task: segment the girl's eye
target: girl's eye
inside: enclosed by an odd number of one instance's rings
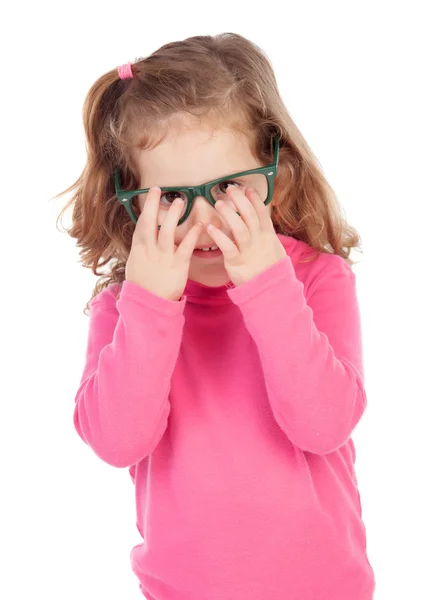
[[[169,208],[176,198],[182,197],[185,202],[187,202],[187,198],[185,194],[179,191],[174,190],[172,191],[165,191],[161,193],[160,198],[160,204],[162,207]],[[212,188],[211,192],[213,196],[225,196],[227,189],[229,185],[235,185],[233,186],[243,187],[241,183],[236,181],[230,180],[225,180],[216,185]]]
[[[227,180],[218,184],[218,187],[219,189],[222,188],[222,193],[225,193],[226,189],[224,186],[226,184],[234,184],[238,186],[242,185],[240,183],[229,180]]]
[[[169,204],[172,204],[177,197],[183,197],[184,199],[184,195],[180,192],[176,191],[169,191],[165,192],[162,192],[160,198],[160,203],[164,199],[162,198],[166,196]]]

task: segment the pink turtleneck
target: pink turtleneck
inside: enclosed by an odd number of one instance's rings
[[[365,529],[355,471],[355,450],[351,435],[366,409],[360,318],[353,271],[343,258],[322,252],[315,261],[301,263],[316,252],[307,243],[277,233],[286,250],[286,257],[243,285],[212,287],[188,280],[183,297],[177,302],[166,300],[129,281],[123,282],[118,302],[115,297],[119,285],[110,285],[91,301],[86,364],[75,400],[74,424],[79,435],[105,463],[128,470],[135,485],[137,526],[143,541],[131,548],[131,567],[147,600],[372,600],[375,584],[374,572],[367,557]]]

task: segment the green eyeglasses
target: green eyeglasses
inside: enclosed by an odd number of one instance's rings
[[[184,202],[183,210],[178,225],[184,222],[188,217],[191,211],[195,196],[204,196],[213,207],[219,199],[236,208],[226,194],[226,185],[234,185],[243,190],[247,188],[254,188],[262,199],[265,205],[269,204],[272,199],[274,190],[274,179],[277,174],[279,157],[279,135],[274,138],[273,145],[274,160],[270,165],[228,175],[200,185],[184,187],[179,186],[161,187],[160,204],[158,215],[158,228],[159,230],[171,204],[178,197],[183,198]],[[138,218],[136,211],[139,195],[144,203],[150,188],[135,190],[122,190],[118,170],[114,170],[114,176],[115,188],[118,201],[122,204],[136,225]]]

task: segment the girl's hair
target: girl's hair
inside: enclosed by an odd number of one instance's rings
[[[72,224],[66,233],[77,240],[82,264],[100,277],[84,310],[87,315],[91,300],[110,284],[121,284],[125,278],[125,269],[135,225],[116,198],[113,174],[115,168],[119,169],[122,189],[140,189],[140,175],[131,150],[152,148],[165,138],[172,120],[187,116],[233,129],[248,136],[253,154],[264,166],[273,161],[272,138],[277,133],[280,137],[279,170],[277,174],[271,215],[275,231],[307,243],[317,251],[309,260],[314,260],[321,252],[339,255],[351,265],[356,263],[348,257],[352,248],[360,248],[360,237],[357,231],[347,224],[343,211],[316,158],[289,114],[280,96],[270,60],[258,46],[237,33],[224,33],[217,35],[196,36],[166,44],[147,57],[137,59],[132,65],[133,79],[120,80],[116,67],[102,76],[90,87],[83,106],[83,121],[86,139],[87,160],[82,173],[75,183],[54,198],[73,190],[73,195],[60,212],[56,224],[69,207],[73,205]],[[108,265],[107,273],[98,272],[96,268]]]

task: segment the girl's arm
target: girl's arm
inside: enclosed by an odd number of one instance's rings
[[[185,300],[175,302],[156,296],[138,285],[125,280],[117,303],[113,291],[106,288],[90,302],[90,320],[84,372],[75,398],[74,425],[80,436],[102,460],[115,467],[129,467],[147,456],[159,442],[166,428],[170,407],[168,399],[171,378],[179,352],[184,322],[183,312]]]
[[[347,442],[364,411],[367,403],[364,381],[360,315],[355,285],[355,275],[344,259],[336,255],[321,254],[314,276],[307,275],[307,292],[305,297],[303,283],[297,277],[289,256],[242,285],[228,291],[229,296],[239,307],[250,334],[255,340],[260,357],[270,404],[277,423],[292,443],[303,450],[318,454],[326,454],[334,451]]]

